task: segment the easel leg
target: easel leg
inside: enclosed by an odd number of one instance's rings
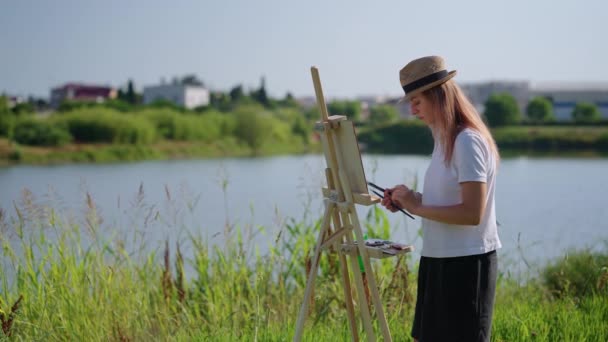
[[[354,342],[359,342],[358,330],[356,321],[350,282],[350,279],[346,257],[338,248],[337,251],[339,256],[339,260],[341,269],[344,293],[345,295],[345,301],[352,340]],[[342,227],[340,219],[339,213],[334,211],[333,216],[334,227]],[[351,235],[351,232],[346,233]],[[343,238],[339,240],[342,242]]]
[[[357,289],[357,295],[359,303],[359,307],[362,317],[363,325],[366,332],[367,340],[371,342],[376,340],[372,324],[371,323],[371,317],[366,297],[362,278],[362,274],[359,267],[358,259],[355,255],[350,257],[351,266],[354,276]],[[346,224],[351,224],[349,214],[342,214],[343,221]],[[353,242],[352,234],[346,234],[346,239],[348,244],[352,244]],[[353,227],[355,231],[361,227]],[[354,211],[354,206],[350,209]]]
[[[304,298],[299,314],[296,327],[296,331],[294,337],[294,341],[300,341],[303,330],[304,322],[308,312],[308,307],[315,279],[316,279],[318,263],[320,257],[321,247],[325,233],[329,226],[332,213],[336,207],[335,204],[328,201],[325,201],[326,208],[322,223],[318,237],[312,262],[312,267],[309,274],[306,286]]]
[[[363,261],[366,272],[366,276],[371,293],[372,301],[374,305],[382,333],[385,341],[392,341],[392,339],[384,313],[377,286],[369,258],[365,249],[363,235],[362,235],[360,223],[356,214],[351,215],[353,222],[353,226],[357,239],[359,252],[362,256]],[[354,205],[351,210],[355,210]]]

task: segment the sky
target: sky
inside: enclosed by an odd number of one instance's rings
[[[456,82],[480,82],[492,80],[527,80],[533,82],[608,82],[608,0],[532,0],[372,1],[308,0],[304,1],[226,0],[207,1],[107,0],[1,0],[0,7],[0,93],[48,97],[50,88],[70,81],[123,87],[130,78],[138,89],[188,74],[196,74],[211,90],[226,91],[240,83],[247,89],[257,88],[264,76],[267,93],[274,97],[283,97],[288,91],[297,97],[314,95],[309,67],[319,67],[325,97],[394,96],[401,94],[398,72],[409,60],[428,55],[443,55],[449,70],[457,70]]]

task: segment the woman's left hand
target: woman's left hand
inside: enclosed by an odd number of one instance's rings
[[[391,196],[391,200],[400,207],[414,214],[415,214],[417,209],[421,206],[421,197],[419,194],[405,186],[401,185],[393,189]]]

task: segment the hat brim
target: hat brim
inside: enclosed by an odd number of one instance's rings
[[[453,70],[449,72],[447,76],[441,79],[428,84],[414,90],[408,93],[402,98],[398,101],[398,103],[405,102],[409,101],[412,97],[425,91],[434,87],[442,84],[448,81],[458,74],[456,70]]]

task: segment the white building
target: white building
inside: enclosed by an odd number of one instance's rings
[[[209,91],[202,86],[185,84],[164,84],[153,86],[144,87],[143,100],[146,105],[158,100],[165,100],[170,101],[177,105],[184,107],[188,109],[192,109],[201,106],[205,106],[209,104],[210,98]]]

